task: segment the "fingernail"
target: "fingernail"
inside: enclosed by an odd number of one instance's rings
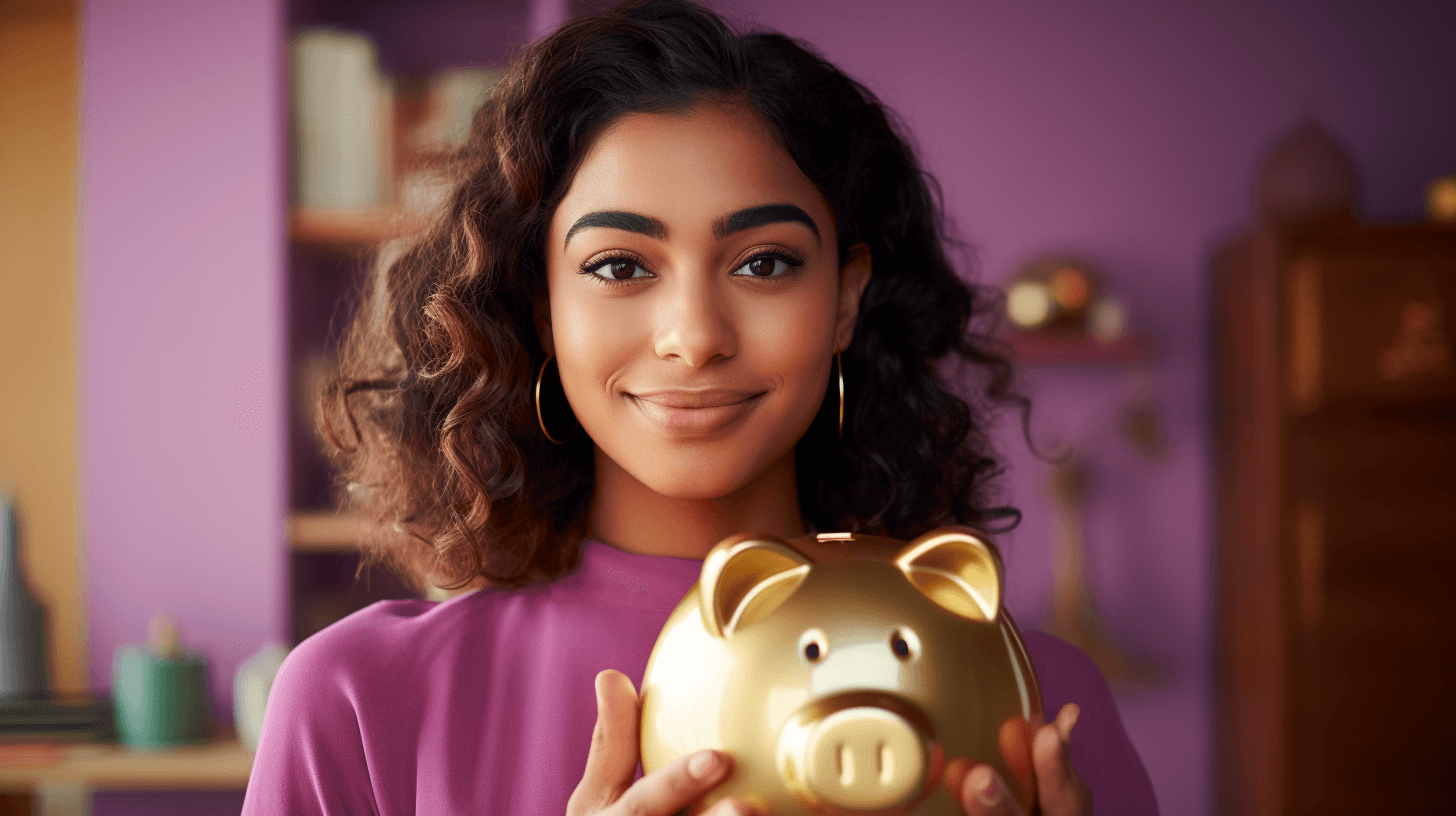
[[[1058,718],[1064,720],[1064,724],[1059,721],[1059,732],[1064,742],[1069,742],[1073,729],[1077,722],[1080,716],[1080,707],[1075,704],[1067,704],[1069,710],[1066,716]]]
[[[975,786],[977,797],[982,804],[989,806],[995,805],[1001,800],[1002,790],[994,772],[987,766],[983,766],[975,771],[983,777],[975,781]]]
[[[734,816],[758,816],[760,811],[747,803],[740,800],[731,800],[728,806]]]
[[[688,771],[691,776],[698,779],[703,779],[710,775],[718,764],[717,753],[708,749],[697,753],[690,758],[688,764]]]

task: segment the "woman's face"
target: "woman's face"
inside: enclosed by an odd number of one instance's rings
[[[766,121],[747,107],[704,104],[683,113],[628,113],[604,130],[585,156],[549,226],[546,251],[550,310],[548,348],[554,351],[569,405],[598,448],[599,467],[615,465],[651,489],[666,496],[702,499],[728,496],[791,454],[824,400],[834,354],[850,341],[860,293],[869,275],[868,252],[855,251],[842,271],[835,252],[837,239],[828,204],[773,137]]]

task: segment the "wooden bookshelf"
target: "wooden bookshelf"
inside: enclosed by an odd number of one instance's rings
[[[419,219],[395,208],[380,207],[376,208],[318,210],[296,209],[290,213],[289,237],[298,244],[338,250],[367,250],[393,238],[408,234],[420,228],[422,224]]]
[[[355,552],[363,536],[363,522],[358,518],[328,510],[299,511],[290,515],[288,523],[288,539],[292,550],[322,552]]]
[[[132,749],[120,744],[0,744],[0,790],[15,791],[54,787],[96,790],[204,790],[241,789],[246,787],[252,765],[253,753],[232,736],[219,733],[212,741],[195,745],[149,750]]]

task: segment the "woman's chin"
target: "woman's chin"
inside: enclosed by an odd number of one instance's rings
[[[652,472],[638,475],[638,479],[652,491],[666,498],[680,500],[713,500],[723,498],[737,492],[747,485],[748,476],[736,467],[730,473],[713,468],[689,467],[664,470],[655,467]]]

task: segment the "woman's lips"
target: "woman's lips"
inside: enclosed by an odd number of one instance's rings
[[[754,409],[762,392],[712,390],[708,391],[664,391],[628,394],[648,419],[666,431],[690,435],[708,434],[726,428]]]

